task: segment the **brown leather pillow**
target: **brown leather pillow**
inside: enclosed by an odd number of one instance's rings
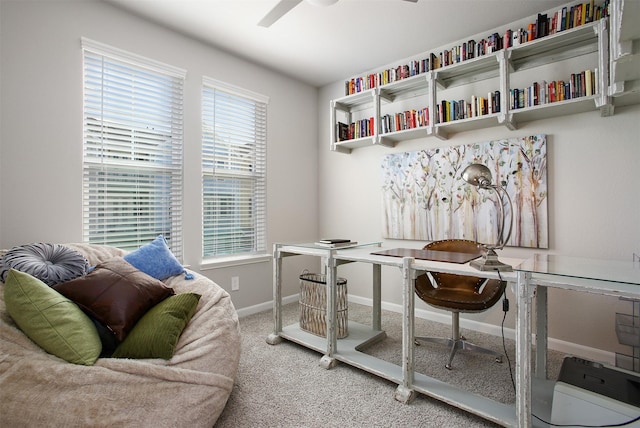
[[[53,286],[55,290],[71,300],[91,316],[109,328],[115,334],[117,341],[122,341],[140,318],[152,307],[174,293],[173,289],[156,279],[140,271],[120,257],[116,257],[99,264],[87,275]]]

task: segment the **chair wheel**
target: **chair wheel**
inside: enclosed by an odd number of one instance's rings
[[[500,356],[501,357],[496,357],[495,360],[496,363],[502,363],[503,361],[502,357]]]
[[[452,368],[451,364],[446,364],[445,367],[447,370],[452,370]]]
[[[414,340],[414,345],[419,346],[420,346],[420,342],[418,340]]]

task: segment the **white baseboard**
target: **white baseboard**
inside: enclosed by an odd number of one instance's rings
[[[548,348],[552,350],[581,357],[587,359],[604,363],[615,366],[615,353],[553,338],[548,338]],[[502,336],[502,330],[501,326],[489,324],[467,319],[460,318],[460,327],[500,337]],[[415,317],[445,324],[451,324],[451,319],[450,315],[419,308],[415,310]],[[273,309],[273,300],[249,307],[236,310],[240,318]],[[349,295],[347,299],[351,302],[367,306],[372,306],[372,299],[353,295]],[[402,313],[402,305],[386,302],[382,302],[382,309],[398,313]],[[283,304],[286,304],[298,301],[299,295],[295,294],[289,296],[283,297]],[[515,330],[511,328],[505,328],[504,333],[505,337],[515,341]],[[532,340],[535,341],[535,334]]]
[[[548,338],[548,348],[552,350],[583,358],[608,364],[614,366],[615,364],[615,353],[574,343],[552,338]],[[489,324],[462,318],[460,320],[460,327],[500,337],[502,336],[502,330],[501,326]],[[441,323],[448,324],[452,323],[450,315],[419,308],[415,310],[415,317]],[[372,299],[352,295],[348,295],[348,301],[368,306],[372,306]],[[382,302],[382,309],[398,313],[402,313],[402,305],[386,302]],[[511,328],[505,328],[504,333],[505,337],[515,341],[515,330]],[[535,333],[531,339],[535,342]]]
[[[615,366],[615,353],[581,345],[570,342],[549,338],[548,345],[549,349],[575,356],[582,357],[586,359],[607,364],[611,366]]]
[[[237,312],[239,319],[244,317],[273,309],[273,301],[269,301],[256,305],[251,306],[246,308],[238,309]],[[285,304],[296,302],[299,300],[299,294],[293,294],[295,295],[287,296],[282,298],[282,303]]]

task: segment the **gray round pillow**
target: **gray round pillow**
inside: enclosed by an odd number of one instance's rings
[[[15,247],[8,251],[0,260],[0,279],[4,282],[8,271],[12,268],[29,274],[50,286],[68,281],[85,274],[89,268],[89,264],[83,255],[71,248],[59,244],[41,243],[36,243]]]

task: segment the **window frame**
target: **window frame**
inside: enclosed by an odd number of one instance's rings
[[[83,76],[83,242],[111,245],[130,250],[145,244],[161,234],[166,238],[171,249],[178,260],[182,260],[183,248],[182,210],[184,181],[183,146],[185,70],[82,37],[81,41]],[[125,226],[123,238],[119,239],[116,232],[120,224]],[[106,71],[105,64],[115,69]]]
[[[202,146],[201,150],[202,210],[202,241],[201,254],[204,267],[217,267],[267,261],[270,257],[267,248],[267,202],[266,198],[267,184],[267,112],[269,97],[205,76],[202,81],[201,100]],[[250,211],[254,223],[251,238],[237,240],[243,245],[253,238],[255,245],[250,250],[246,247],[237,252],[222,251],[217,253],[210,240],[207,236],[207,228],[215,227],[207,224],[209,214],[216,211],[206,207],[216,204],[207,202],[207,193],[213,192],[208,180],[219,181],[225,179],[242,181],[253,180],[255,186],[250,194],[258,201],[252,201],[250,210],[244,209],[244,213]],[[221,118],[216,122],[216,106],[228,113],[227,107],[232,110],[232,115],[244,110],[236,105],[237,110],[233,110],[233,98],[255,114],[245,122],[234,122],[230,125]],[[248,151],[252,157],[248,162],[246,158],[231,158],[230,166],[225,168],[220,158],[230,152],[235,142],[238,147],[244,147],[238,141],[244,141],[252,149]],[[217,145],[214,132],[216,123],[220,123],[228,140]],[[217,103],[216,95],[220,95],[224,99]],[[222,208],[218,206],[217,213],[221,212]],[[225,120],[232,117],[224,115]],[[221,218],[213,221],[222,222]],[[236,199],[235,208],[239,204]]]

